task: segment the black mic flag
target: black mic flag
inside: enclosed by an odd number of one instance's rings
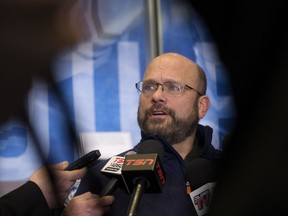
[[[138,151],[136,155],[129,155],[125,156],[125,160],[122,169],[122,174],[124,178],[129,191],[133,191],[128,208],[127,215],[131,216],[136,214],[137,209],[139,205],[143,192],[150,193],[158,193],[162,192],[162,188],[166,180],[166,177],[162,165],[160,158],[162,159],[164,154],[164,150],[162,144],[158,141],[150,139],[143,142],[140,146]]]

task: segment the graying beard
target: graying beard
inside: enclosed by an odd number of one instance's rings
[[[169,126],[165,128],[161,127],[162,128],[157,128],[152,131],[153,129],[149,129],[147,125],[148,118],[147,117],[149,112],[147,111],[143,120],[142,121],[139,117],[139,112],[138,115],[138,122],[139,126],[144,133],[148,136],[157,134],[165,139],[168,143],[173,144],[179,143],[180,142],[184,140],[188,137],[195,131],[199,121],[198,117],[193,117],[193,113],[187,118],[188,120],[176,118],[175,116],[175,112],[174,111],[170,111],[170,115],[173,119],[172,123],[172,127],[169,127]],[[161,120],[159,120],[159,123],[161,123]]]

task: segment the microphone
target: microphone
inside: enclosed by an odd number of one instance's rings
[[[211,162],[206,159],[201,158],[193,160],[190,164],[189,162],[187,169],[187,174],[188,178],[192,191],[193,192],[189,193],[191,199],[198,216],[200,216],[204,215],[208,213],[212,198],[216,184],[216,173],[212,166]]]
[[[122,168],[125,158],[126,157],[120,156],[112,156],[110,159],[104,166],[101,170],[102,173],[107,176],[111,178],[104,188],[102,190],[100,194],[100,196],[102,196],[111,195],[119,185],[120,184],[124,184],[124,186],[127,189],[125,182],[124,182],[121,173],[122,175]],[[125,154],[125,155],[129,155],[138,154],[134,151],[130,151]]]
[[[164,148],[160,142],[152,139],[149,139],[140,144],[138,151],[136,155],[126,155],[122,169],[122,174],[127,186],[129,193],[133,191],[128,208],[127,215],[131,216],[135,215],[143,194],[144,192],[149,193],[160,193],[166,180],[166,176],[162,167],[162,160],[164,156]]]

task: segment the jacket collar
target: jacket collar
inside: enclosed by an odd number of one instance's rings
[[[197,144],[198,143],[200,151],[200,155],[198,156],[205,158],[209,158],[213,157],[214,153],[215,153],[215,149],[212,144],[211,145],[212,139],[213,129],[209,126],[204,126],[200,124],[199,123],[197,128],[196,135],[196,139],[198,140]],[[137,150],[137,147],[142,142],[148,139],[154,139],[160,141],[163,145],[164,149],[170,151],[174,152],[175,151],[171,144],[167,142],[164,138],[156,134],[149,136],[147,136],[142,130],[141,132],[141,138],[140,142],[136,147],[135,145],[135,150]]]

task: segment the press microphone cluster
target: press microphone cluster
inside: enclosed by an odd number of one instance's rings
[[[209,208],[211,204],[212,198],[216,184],[216,174],[209,160],[201,158],[197,159],[196,159],[189,164],[188,165],[187,170],[188,180],[189,180],[192,191],[193,192],[189,193],[191,200],[198,215],[199,216],[201,216],[207,214],[209,210]]]
[[[136,155],[126,155],[122,169],[122,174],[127,186],[128,190],[132,194],[128,208],[127,216],[133,216],[135,215],[142,197],[143,193],[158,193],[162,192],[163,185],[165,184],[166,178],[164,170],[162,167],[162,160],[164,156],[164,149],[161,143],[158,141],[151,139],[143,142],[139,147],[138,151]]]
[[[166,178],[165,173],[162,167],[162,162],[164,155],[164,149],[162,145],[159,141],[152,139],[148,139],[140,144],[137,153],[133,151],[126,153],[124,157],[122,156],[112,156],[110,159],[101,170],[102,173],[110,178],[110,180],[100,193],[100,196],[111,195],[115,191],[117,187],[121,187],[127,190],[129,194],[132,194],[128,208],[127,215],[131,216],[136,214],[137,209],[142,197],[143,193],[158,193],[162,192],[163,185],[165,184]]]

